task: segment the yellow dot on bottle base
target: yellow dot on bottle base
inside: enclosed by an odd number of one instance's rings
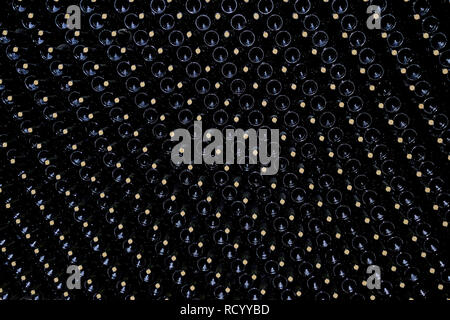
[[[311,51],[313,55],[316,55],[317,53],[317,49],[312,49],[312,51]]]
[[[309,34],[305,31],[302,32],[302,37],[305,37],[305,39],[308,35]]]
[[[299,16],[297,13],[293,13],[292,16],[292,18],[296,20],[297,18],[298,20]]]
[[[351,52],[352,55],[357,55],[357,50],[353,49]]]

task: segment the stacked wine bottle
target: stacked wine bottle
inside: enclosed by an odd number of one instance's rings
[[[415,0],[188,0],[184,1],[162,0],[5,0],[0,24],[0,299],[137,300],[240,300],[442,300],[450,299],[450,254],[448,221],[450,217],[450,135],[448,114],[450,53],[448,39],[450,5],[447,1]],[[202,121],[204,128],[229,129],[278,129],[280,145],[279,171],[274,175],[262,175],[262,164],[181,164],[171,161],[173,130],[184,128],[193,131],[194,121]],[[69,266],[79,269],[80,288],[68,286]],[[379,267],[375,289],[367,272],[370,266]],[[378,7],[377,16],[369,16],[368,6]],[[370,26],[378,18],[379,28]]]

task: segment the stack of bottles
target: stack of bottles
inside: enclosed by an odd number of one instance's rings
[[[450,298],[449,213],[450,132],[448,114],[450,53],[447,36],[450,4],[446,1],[416,0],[219,0],[80,0],[4,0],[0,24],[0,299],[133,299],[171,300],[180,299],[331,300],[410,300]],[[277,128],[280,135],[280,166],[277,175],[261,175],[261,164],[173,164],[171,133],[178,128],[192,129],[195,121],[202,121],[204,129]],[[82,288],[69,290],[66,283],[69,265],[79,266]],[[367,6],[380,6],[381,29],[369,29]],[[369,288],[367,268],[373,265],[381,267],[380,288]],[[67,9],[71,5],[80,6],[80,29],[69,27]]]

